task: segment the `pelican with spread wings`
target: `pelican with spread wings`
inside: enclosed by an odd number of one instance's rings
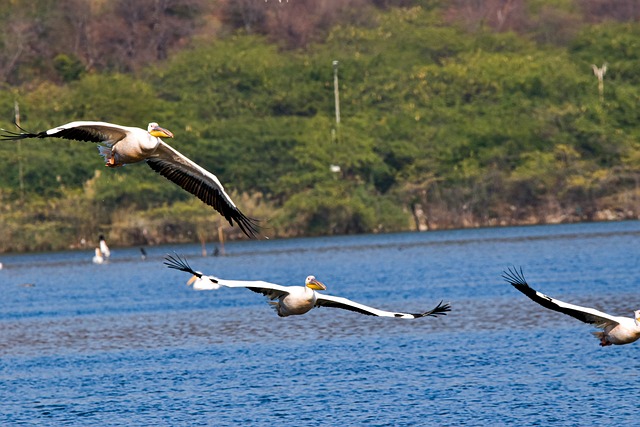
[[[520,271],[510,268],[503,273],[503,278],[509,283],[532,300],[544,307],[554,311],[566,314],[583,322],[595,325],[603,331],[592,332],[600,341],[600,346],[619,345],[632,343],[640,338],[640,310],[634,311],[634,318],[613,316],[595,309],[571,304],[558,300],[536,291],[529,286],[525,279],[521,268]]]
[[[305,281],[305,286],[284,286],[263,281],[252,281],[230,280],[221,279],[213,276],[207,276],[200,272],[193,270],[185,259],[176,254],[176,256],[168,255],[165,259],[165,264],[170,268],[190,273],[200,281],[210,281],[212,286],[207,289],[217,289],[217,287],[244,288],[264,295],[268,298],[280,317],[286,317],[292,315],[303,315],[315,307],[330,307],[339,308],[373,316],[413,319],[424,317],[435,317],[443,315],[450,311],[450,305],[441,301],[436,307],[426,312],[412,313],[395,312],[382,310],[352,301],[346,298],[324,294],[316,291],[326,290],[326,286],[313,276],[308,276]]]
[[[0,140],[18,140],[32,138],[59,138],[97,143],[100,154],[105,158],[106,166],[113,167],[144,161],[155,171],[197,197],[220,213],[231,225],[235,223],[248,237],[255,237],[258,227],[256,220],[247,217],[239,210],[225,191],[221,183],[215,175],[201,167],[160,139],[161,137],[173,138],[173,133],[153,122],[149,124],[147,130],[141,128],[124,126],[98,121],[75,121],[44,131],[33,133],[20,128],[21,132],[16,132],[0,129]]]

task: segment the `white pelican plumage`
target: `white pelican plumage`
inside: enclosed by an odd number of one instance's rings
[[[104,262],[104,258],[101,251],[99,247],[95,248],[95,254],[93,258],[92,257],[92,262],[95,264],[101,264]]]
[[[445,315],[450,309],[450,305],[441,301],[436,307],[428,311],[419,313],[408,313],[385,311],[358,303],[345,298],[319,293],[318,290],[326,290],[326,286],[319,281],[313,276],[307,276],[304,286],[284,286],[263,281],[245,281],[221,279],[213,276],[207,276],[191,268],[184,257],[167,255],[164,263],[170,268],[190,273],[202,280],[209,281],[214,285],[232,288],[244,288],[267,296],[280,317],[303,314],[315,307],[331,307],[344,309],[367,315],[398,318],[411,319],[432,316]]]
[[[104,258],[109,260],[110,256],[110,251],[108,246],[106,243],[104,236],[101,234],[99,237],[99,246]]]
[[[235,205],[216,176],[198,165],[161,140],[160,137],[173,138],[173,133],[153,122],[149,124],[147,130],[97,121],[75,121],[44,131],[33,133],[20,128],[21,132],[15,132],[1,129],[0,140],[17,140],[31,138],[45,138],[52,137],[97,143],[100,154],[105,158],[106,166],[113,167],[144,161],[156,172],[178,185],[218,211],[231,225],[236,224],[248,237],[255,237],[258,227],[256,221],[245,216]]]
[[[571,304],[558,300],[536,291],[529,286],[525,279],[521,268],[520,271],[509,268],[508,271],[504,271],[503,278],[509,283],[532,300],[546,308],[562,313],[566,314],[586,323],[592,324],[604,330],[592,333],[600,339],[600,346],[619,345],[632,343],[640,338],[640,310],[634,311],[634,318],[615,316],[610,315],[592,308],[584,307]]]
[[[194,290],[200,291],[209,290],[215,290],[219,289],[221,285],[218,282],[214,277],[204,275],[199,272],[195,272],[198,274],[195,274],[188,280],[187,285],[192,286]]]

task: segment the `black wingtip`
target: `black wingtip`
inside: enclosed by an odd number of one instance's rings
[[[517,288],[525,287],[529,287],[529,286],[524,276],[523,271],[521,266],[519,270],[515,267],[509,267],[508,269],[503,271],[502,278],[506,281],[513,286]]]
[[[20,130],[24,133],[22,134],[32,135],[36,135],[33,133],[28,131],[21,127],[18,123],[14,122],[13,124]]]
[[[417,318],[424,317],[437,317],[441,315],[445,315],[451,311],[451,307],[449,303],[444,303],[442,299],[439,304],[434,308],[424,313],[413,315]]]
[[[238,209],[235,217],[227,217],[227,219],[232,226],[234,219],[237,225],[246,236],[253,239],[257,239],[261,228],[259,224],[260,221],[258,219],[247,217],[240,211]]]
[[[166,254],[164,264],[169,268],[187,272],[197,276],[197,277],[201,277],[202,275],[191,268],[185,257],[182,257],[174,251],[174,255]]]
[[[19,124],[13,123],[17,128],[23,132],[19,132],[11,131],[0,127],[0,140],[7,141],[14,140],[18,140],[35,137],[39,135],[34,133],[27,131],[18,125]]]

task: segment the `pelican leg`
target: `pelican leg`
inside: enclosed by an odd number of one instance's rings
[[[108,158],[106,163],[105,166],[113,168],[118,166],[115,161],[115,157],[112,152],[110,157]]]
[[[110,157],[108,158],[106,163],[105,166],[112,168],[121,167],[125,164],[119,163],[118,164],[115,158],[115,154],[112,153]]]

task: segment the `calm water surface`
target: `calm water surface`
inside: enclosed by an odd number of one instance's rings
[[[149,248],[149,259],[140,261],[137,249],[113,249],[110,264],[92,265],[93,251],[1,256],[5,268],[0,271],[0,425],[154,426],[241,425],[290,426],[526,425],[599,426],[630,425],[640,419],[640,373],[639,344],[601,349],[590,333],[594,329],[567,316],[542,309],[502,281],[500,272],[511,265],[521,266],[533,287],[569,302],[596,307],[613,314],[628,315],[640,306],[639,222],[631,222],[468,230],[232,243],[226,246],[227,256],[202,258],[196,245]],[[299,317],[279,318],[260,295],[239,288],[197,293],[186,286],[187,274],[164,268],[163,255],[174,250],[187,256],[195,269],[224,278],[265,280],[286,285],[302,283],[308,274],[314,274],[328,286],[328,292],[381,308],[412,311],[429,309],[444,298],[454,309],[446,318],[408,320],[375,318],[324,307]]]

